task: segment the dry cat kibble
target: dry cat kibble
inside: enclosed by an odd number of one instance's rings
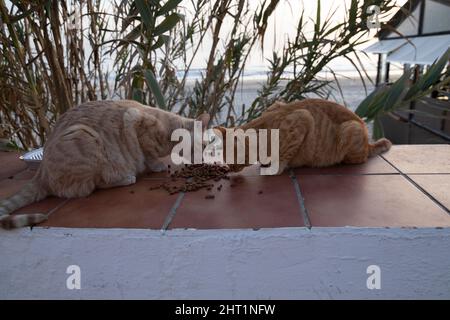
[[[181,192],[187,192],[194,191],[205,188],[209,191],[211,191],[214,185],[210,180],[217,181],[224,179],[228,180],[229,167],[215,164],[195,164],[191,165],[186,165],[182,168],[173,172],[171,175],[169,170],[171,181],[168,181],[156,187],[150,188],[151,190],[160,188],[164,189],[171,194],[175,194]],[[214,196],[206,198],[209,199],[214,199]],[[218,190],[222,188],[221,184]]]

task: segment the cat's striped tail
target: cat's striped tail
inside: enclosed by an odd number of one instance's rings
[[[32,203],[43,199],[47,196],[47,192],[41,189],[34,179],[18,192],[10,197],[0,201],[0,228],[6,229],[10,229],[33,225],[47,220],[47,215],[39,213],[10,215],[14,211]]]
[[[381,138],[374,143],[373,144],[369,144],[369,157],[372,157],[379,154],[383,153],[387,151],[391,148],[392,144],[389,140],[385,138]]]

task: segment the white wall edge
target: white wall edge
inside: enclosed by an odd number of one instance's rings
[[[403,298],[450,298],[450,228],[370,228],[346,227],[331,228],[222,229],[212,230],[178,229],[165,231],[140,229],[99,229],[39,228],[8,231],[0,230],[0,298],[83,299],[98,298],[203,299],[341,299],[362,298],[366,299]],[[66,285],[67,277],[66,270],[69,265],[78,265],[81,270],[81,289],[69,290]],[[380,266],[381,289],[367,289],[367,280],[371,275],[366,272],[369,265]]]

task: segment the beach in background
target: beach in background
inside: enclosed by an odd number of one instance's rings
[[[372,80],[372,82],[364,78],[365,84],[361,79],[356,72],[353,70],[348,72],[348,75],[337,77],[337,81],[328,75],[325,75],[324,78],[330,81],[330,92],[328,98],[328,100],[334,101],[345,106],[354,112],[358,106],[375,88],[374,80],[376,76],[376,71],[370,71],[369,75]],[[237,89],[235,99],[233,104],[237,115],[239,115],[249,107],[258,96],[258,92],[262,87],[266,80],[264,76],[251,75],[243,78]],[[401,75],[400,68],[398,71],[392,73],[394,80]],[[225,120],[226,114],[223,113],[219,114],[218,122]],[[188,83],[187,88],[191,88],[194,81],[192,78]],[[280,88],[287,82],[285,81],[280,82]],[[318,98],[318,96],[310,95],[309,98]]]

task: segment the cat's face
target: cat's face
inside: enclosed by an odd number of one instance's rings
[[[222,159],[223,163],[226,163],[227,143],[227,130],[233,130],[233,128],[227,128],[220,126],[218,126],[213,128],[215,135],[221,138],[222,154]],[[231,171],[236,172],[240,171],[246,166],[241,164],[236,164],[237,162],[237,147],[235,142],[234,147],[234,159],[231,163],[227,163],[227,165],[230,169]]]

